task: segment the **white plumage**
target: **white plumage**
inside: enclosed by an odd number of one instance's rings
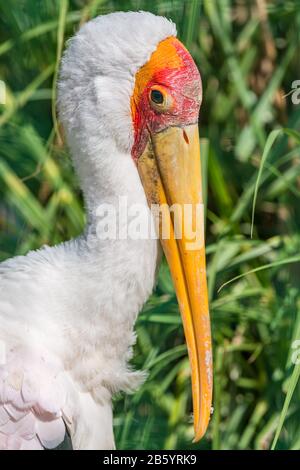
[[[114,447],[111,401],[114,392],[136,388],[143,378],[143,373],[131,371],[128,365],[135,337],[133,329],[137,314],[153,289],[158,255],[157,240],[100,240],[96,235],[96,210],[99,203],[111,203],[118,207],[118,196],[128,196],[128,205],[138,203],[147,207],[146,197],[130,152],[133,141],[133,132],[130,114],[130,98],[133,92],[135,72],[146,62],[161,40],[176,33],[174,24],[164,18],[142,12],[138,13],[118,13],[100,17],[86,24],[71,41],[64,56],[59,85],[59,110],[75,165],[84,194],[88,219],[85,233],[77,239],[52,248],[44,247],[40,250],[5,262],[0,265],[0,337],[2,354],[0,368],[0,449],[37,449],[56,447],[64,438],[66,424],[75,449],[110,449]]]

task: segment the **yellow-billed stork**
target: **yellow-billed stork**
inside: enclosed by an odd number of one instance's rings
[[[121,229],[124,222],[120,207],[120,198],[126,198],[128,213],[138,205],[143,208],[149,220],[153,220],[151,204],[191,205],[192,211],[202,203],[198,127],[198,117],[202,94],[200,75],[189,53],[176,37],[176,27],[170,20],[144,12],[120,12],[98,17],[84,25],[70,42],[63,57],[58,88],[58,105],[67,140],[84,195],[87,214],[86,231],[78,238],[54,247],[46,247],[0,264],[0,449],[36,449],[55,448],[69,435],[74,449],[114,449],[112,397],[115,392],[135,389],[143,378],[143,373],[130,370],[128,364],[135,339],[133,330],[137,315],[153,289],[159,256],[159,246],[155,237],[106,237],[104,233],[107,229],[99,221],[99,207],[113,207]],[[191,249],[188,236],[176,237],[173,219],[170,210],[164,213],[171,225],[170,237],[161,237],[161,242],[172,276],[182,316],[191,366],[195,440],[199,440],[205,432],[210,418],[212,387],[212,359],[206,277],[204,242]]]

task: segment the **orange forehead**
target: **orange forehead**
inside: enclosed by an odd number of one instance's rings
[[[174,69],[179,68],[183,65],[183,61],[178,52],[177,46],[184,47],[176,37],[172,36],[162,41],[158,44],[157,49],[152,54],[148,62],[140,68],[135,77],[135,86],[133,94],[131,98],[131,107],[133,118],[135,114],[135,108],[147,84],[157,72],[163,68]]]

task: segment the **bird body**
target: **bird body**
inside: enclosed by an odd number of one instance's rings
[[[25,256],[6,261],[0,265],[0,290],[1,340],[5,346],[7,362],[0,373],[2,380],[8,371],[7,365],[11,363],[12,367],[4,383],[9,384],[12,376],[20,376],[18,387],[26,386],[26,380],[33,381],[37,390],[42,382],[45,387],[40,389],[41,397],[49,396],[51,407],[56,406],[55,416],[61,416],[68,422],[79,425],[79,436],[85,435],[85,441],[77,447],[97,448],[97,443],[103,448],[103,419],[108,420],[111,434],[107,448],[113,448],[111,405],[111,399],[113,392],[134,390],[143,378],[143,373],[130,371],[127,365],[135,339],[133,328],[138,313],[151,293],[154,286],[158,252],[157,240],[100,240],[96,233],[97,226],[90,220],[85,233],[77,239],[52,248],[46,247]],[[123,194],[128,194],[129,201],[145,205],[145,209],[149,210],[135,166],[129,159],[133,178],[123,178]],[[92,416],[83,434],[76,416],[83,417]],[[43,441],[46,447],[58,445],[65,430],[61,429],[56,441]],[[56,404],[52,402],[58,388],[64,392],[58,394]],[[0,426],[0,446],[3,431],[7,428]],[[71,437],[76,448],[76,432]],[[106,426],[104,441],[109,437]],[[36,367],[32,367],[32,361],[37,361]],[[52,374],[53,380],[44,379]],[[96,423],[96,429],[90,427],[92,423]],[[67,412],[64,407],[65,402],[69,408]],[[22,388],[15,391],[22,394]],[[44,412],[48,411],[46,401]],[[26,438],[22,445],[27,445]],[[115,200],[116,211],[118,206]]]
[[[63,58],[58,89],[58,107],[75,167],[84,196],[87,218],[86,231],[78,238],[54,247],[44,247],[37,251],[3,262],[0,266],[0,449],[32,449],[55,448],[64,440],[66,432],[71,436],[73,449],[114,449],[111,402],[114,392],[135,390],[144,378],[144,372],[132,371],[128,364],[135,339],[134,324],[139,312],[153,290],[160,251],[157,239],[149,237],[137,239],[128,237],[106,238],[106,227],[99,222],[99,206],[114,209],[109,218],[117,217],[119,232],[123,229],[119,197],[126,198],[127,210],[133,214],[137,206],[143,209],[143,221],[152,224],[153,218],[132,150],[136,135],[131,117],[136,75],[162,41],[177,34],[174,24],[164,18],[141,12],[137,13],[118,13],[99,17],[83,26],[71,41]]]

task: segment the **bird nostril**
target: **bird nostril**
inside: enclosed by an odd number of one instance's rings
[[[183,130],[183,136],[186,143],[189,144],[189,139],[185,130]]]

